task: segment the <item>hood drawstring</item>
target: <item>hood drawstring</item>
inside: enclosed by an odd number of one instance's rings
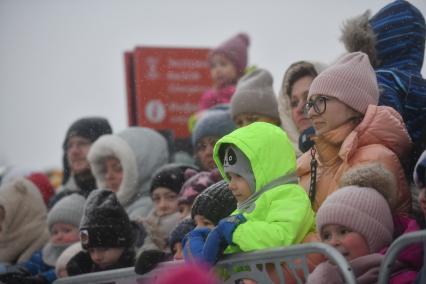
[[[309,196],[312,206],[314,202],[316,194],[316,185],[317,165],[317,161],[315,157],[316,151],[315,147],[313,146],[310,151],[311,155],[312,158],[310,163],[311,171],[311,175],[309,191]]]

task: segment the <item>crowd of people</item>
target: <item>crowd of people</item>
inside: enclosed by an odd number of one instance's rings
[[[0,191],[0,283],[52,283],[58,278],[133,266],[138,274],[150,272],[159,262],[183,260],[188,264],[158,277],[155,283],[221,283],[211,269],[224,255],[321,241],[336,248],[350,264],[358,283],[377,283],[380,265],[387,250],[395,239],[406,233],[425,229],[426,203],[426,81],[420,73],[424,58],[426,34],[426,20],[416,7],[404,0],[394,0],[372,16],[368,12],[348,20],[343,24],[341,40],[348,51],[329,64],[299,59],[284,70],[281,90],[275,95],[272,74],[262,67],[248,68],[249,35],[239,33],[212,49],[208,58],[214,85],[202,95],[190,139],[194,157],[189,159],[171,153],[166,138],[154,129],[134,125],[116,133],[105,118],[92,116],[77,119],[66,132],[63,144],[63,177],[61,187],[55,188],[44,173],[6,170],[2,173]],[[400,253],[392,270],[391,283],[425,283],[426,270],[423,266],[423,245],[411,244]],[[305,283],[344,283],[335,264],[320,256],[308,255],[310,274]],[[288,284],[294,281],[284,262],[281,266]],[[250,279],[242,279],[240,283],[255,283]]]

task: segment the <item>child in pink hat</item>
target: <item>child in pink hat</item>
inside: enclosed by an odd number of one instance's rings
[[[208,109],[218,104],[229,103],[231,98],[235,91],[235,86],[239,78],[243,76],[245,68],[247,67],[247,51],[250,41],[248,34],[240,33],[222,43],[211,51],[208,58],[210,65],[210,70],[213,83],[213,87],[205,92],[202,96],[199,105],[200,110]]]

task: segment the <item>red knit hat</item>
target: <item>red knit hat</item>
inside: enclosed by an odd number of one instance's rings
[[[240,33],[222,43],[210,52],[209,56],[210,60],[214,54],[222,54],[232,62],[235,66],[239,75],[242,76],[247,65],[247,57],[248,59],[247,50],[250,43],[250,40],[248,35],[244,33]]]
[[[27,179],[31,181],[39,190],[41,194],[46,205],[47,205],[50,198],[54,193],[54,189],[47,175],[44,174],[40,172],[35,172],[28,176],[27,175]]]
[[[337,98],[340,101],[364,115],[369,104],[377,105],[379,98],[379,90],[375,73],[366,54],[361,52],[352,52],[344,55],[317,76],[313,81],[309,89],[308,100],[313,95],[319,94]]]

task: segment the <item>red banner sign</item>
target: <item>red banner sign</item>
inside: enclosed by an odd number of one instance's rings
[[[131,53],[125,53],[129,121],[130,125],[139,125],[161,130],[167,130],[172,131],[174,137],[180,139],[189,137],[188,122],[189,117],[198,110],[198,105],[201,94],[212,85],[207,57],[209,50],[196,48],[164,48],[138,47]]]

